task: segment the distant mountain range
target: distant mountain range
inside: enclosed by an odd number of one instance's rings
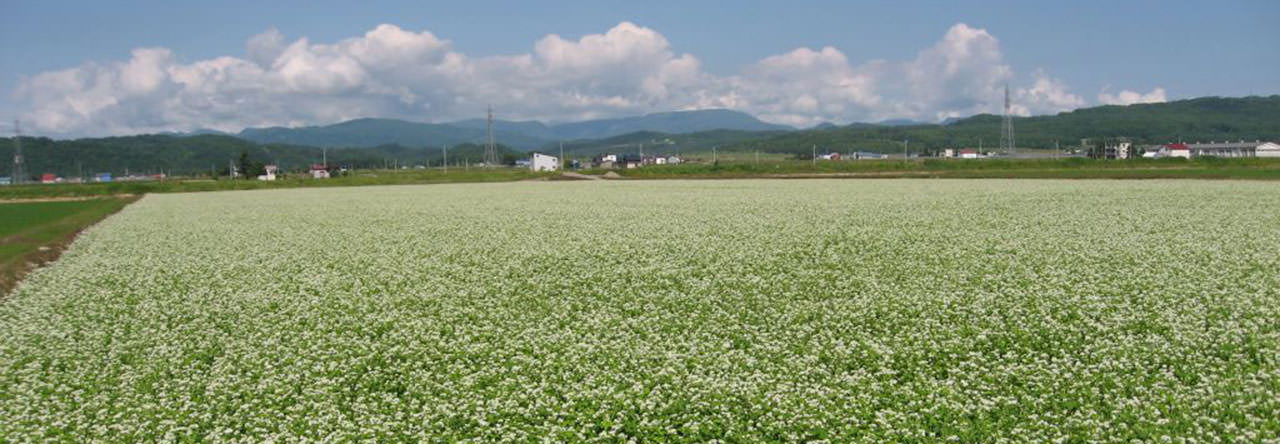
[[[445,124],[430,124],[388,119],[360,119],[333,125],[312,127],[248,129],[235,136],[206,131],[196,134],[148,135],[67,140],[24,137],[24,154],[32,174],[48,172],[69,176],[85,172],[164,171],[175,173],[198,173],[222,169],[244,152],[256,161],[277,163],[286,168],[302,168],[326,155],[331,163],[365,167],[397,162],[402,165],[438,164],[442,155],[439,145],[448,144],[451,161],[478,161],[484,136],[484,120],[470,120]],[[956,147],[994,147],[999,144],[1001,116],[986,114],[934,124],[898,121],[842,125],[822,124],[803,130],[764,123],[745,113],[712,110],[653,114],[646,116],[552,125],[535,122],[495,122],[499,149],[504,157],[515,158],[534,148],[556,153],[562,139],[567,157],[587,158],[603,152],[671,154],[709,151],[714,146],[723,151],[756,151],[809,156],[815,148],[820,152],[867,151],[901,153],[905,143],[912,153]],[[1162,103],[1086,108],[1058,114],[1013,119],[1019,148],[1066,148],[1079,145],[1083,137],[1094,143],[1121,138],[1141,144],[1184,141],[1263,140],[1280,141],[1280,96],[1231,98],[1207,97]],[[12,158],[12,143],[0,143],[0,159]]]
[[[746,113],[720,109],[656,113],[642,116],[585,121],[550,125],[534,121],[494,121],[495,139],[504,144],[519,149],[535,149],[556,141],[605,138],[641,131],[681,134],[715,130],[760,131],[782,131],[795,129],[789,126],[766,123]],[[422,147],[468,143],[483,143],[486,137],[486,123],[484,119],[472,119],[443,124],[422,123],[391,119],[364,118],[326,126],[250,128],[244,130],[235,136],[254,142],[333,147],[370,147],[393,144],[411,147]]]

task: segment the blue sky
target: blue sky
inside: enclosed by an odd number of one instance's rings
[[[1280,1],[879,2],[505,2],[289,2],[285,1],[125,2],[8,1],[0,21],[0,117],[30,120],[35,130],[54,135],[93,135],[197,127],[233,129],[240,126],[316,124],[363,114],[434,122],[469,117],[490,101],[508,117],[558,121],[702,107],[730,107],[794,125],[901,118],[932,120],[978,111],[999,111],[991,90],[1008,83],[1031,115],[1106,103],[1169,100],[1210,95],[1280,94]],[[305,38],[312,47],[288,71],[282,58],[261,59],[252,80],[226,81],[228,66],[195,80],[181,69],[221,57],[248,59],[249,40],[274,28],[278,48]],[[406,61],[326,52],[328,46],[363,37],[384,23],[407,35],[431,34],[421,52],[392,52]],[[569,58],[555,59],[535,47],[552,33],[560,37],[557,53]],[[164,79],[136,78],[140,71],[123,68],[132,61],[165,73]],[[444,74],[446,54],[464,57],[472,63]],[[163,48],[163,54],[137,55],[134,48]],[[386,32],[387,42],[414,43]],[[600,45],[589,44],[590,36],[606,36]],[[298,70],[332,74],[322,79]],[[608,55],[633,50],[620,59]]]

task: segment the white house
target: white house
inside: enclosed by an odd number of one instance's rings
[[[1271,158],[1280,157],[1280,144],[1272,142],[1266,142],[1257,146],[1255,150],[1256,157],[1269,157]]]
[[[256,179],[263,181],[275,181],[278,169],[277,165],[264,165],[265,175],[259,175]]]
[[[1167,155],[1161,157],[1172,157],[1191,158],[1192,156],[1191,151],[1188,145],[1183,143],[1177,143],[1175,144],[1166,144],[1161,150],[1161,152],[1167,152]]]
[[[560,169],[560,159],[557,157],[534,152],[530,162],[530,169],[535,172],[548,171],[556,171]]]

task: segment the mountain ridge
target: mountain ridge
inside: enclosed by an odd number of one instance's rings
[[[788,126],[768,123],[744,112],[720,109],[652,113],[639,116],[550,124],[537,121],[494,121],[495,139],[518,149],[534,149],[553,141],[606,138],[641,131],[653,131],[671,134],[680,134],[716,130],[765,131],[786,131],[795,129]],[[419,147],[468,143],[482,143],[487,139],[485,119],[468,119],[445,123],[430,123],[384,118],[359,118],[328,125],[296,127],[272,127],[246,128],[234,136],[259,143],[277,143],[316,146],[370,147],[389,144]]]

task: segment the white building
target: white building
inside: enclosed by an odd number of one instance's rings
[[[1166,153],[1163,157],[1170,157],[1191,158],[1192,156],[1190,148],[1186,144],[1178,143],[1176,144],[1169,144],[1162,147],[1161,152]]]
[[[265,175],[260,175],[256,178],[259,180],[266,181],[275,181],[278,169],[277,165],[264,165]]]
[[[1272,142],[1266,142],[1259,145],[1255,148],[1255,153],[1256,157],[1264,157],[1273,158],[1280,157],[1280,144]]]
[[[1129,142],[1121,142],[1117,144],[1105,146],[1105,157],[1108,159],[1127,159],[1131,156],[1132,150],[1132,144]]]
[[[529,165],[531,170],[535,172],[548,171],[556,171],[560,169],[560,159],[557,157],[534,152]]]
[[[1208,143],[1193,143],[1185,144],[1188,148],[1191,157],[1209,156],[1222,157],[1256,157],[1259,148],[1269,144],[1276,145],[1271,142],[1263,142],[1259,140],[1250,142],[1243,141],[1235,142],[1220,142],[1212,141]]]

